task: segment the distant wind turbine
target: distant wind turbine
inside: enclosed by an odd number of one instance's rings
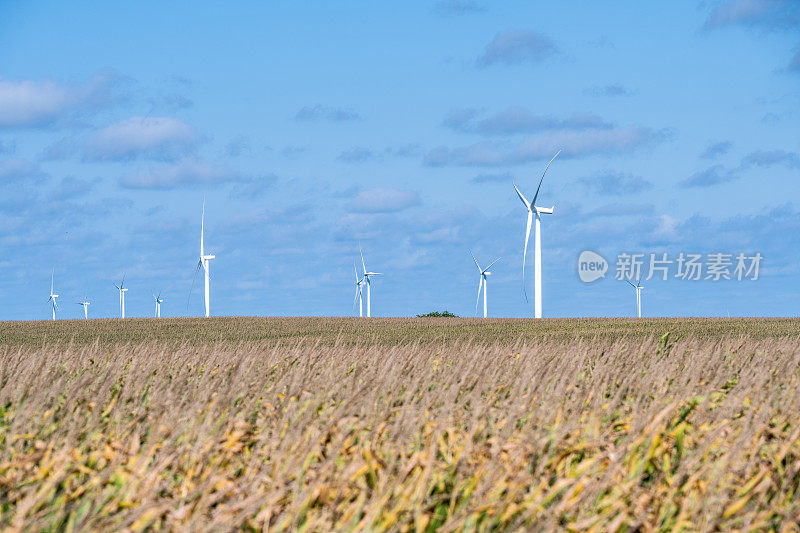
[[[204,269],[204,295],[205,317],[210,317],[210,261],[215,259],[215,255],[206,255],[204,251],[204,216],[205,198],[204,196],[201,223],[200,256],[190,290],[190,298],[197,274],[201,267]],[[187,302],[187,309],[188,307],[188,300]]]
[[[491,273],[490,268],[501,258],[498,258],[491,262],[486,268],[482,269],[471,251],[469,251],[480,273],[479,284],[476,302],[476,313],[478,309],[478,304],[480,301],[481,290],[483,290],[483,317],[487,319],[487,278]]]
[[[58,294],[54,294],[54,269],[51,273],[51,286],[49,298],[47,302],[48,303],[52,302],[52,320],[55,321],[56,319],[56,312],[58,308],[56,300],[59,296]]]
[[[535,280],[534,293],[535,300],[534,305],[535,309],[534,318],[541,318],[542,314],[541,279],[541,257],[540,214],[553,214],[554,210],[554,206],[550,208],[544,208],[536,206],[536,202],[539,194],[543,179],[553,160],[560,154],[561,150],[559,150],[547,165],[543,173],[532,201],[528,201],[513,183],[515,190],[528,211],[526,231],[524,247],[522,272],[523,280],[523,291],[527,301],[527,294],[525,288],[525,268],[528,240],[529,240],[532,221],[535,215],[534,271]]]
[[[78,305],[82,305],[84,310],[84,315],[85,319],[88,319],[88,307],[90,303],[86,297],[86,295],[83,300],[84,301],[77,302]]]
[[[126,288],[124,288],[125,275],[124,273],[120,285],[113,284],[119,292],[120,318],[125,319],[125,293],[129,290]]]
[[[641,318],[641,291],[645,288],[640,285],[639,279],[635,285],[631,281],[625,280],[635,289],[636,293],[637,310],[638,318]]]
[[[161,293],[159,292],[158,296],[154,295],[155,305],[155,317],[160,319],[161,315],[161,303],[163,303],[163,300],[160,295]]]
[[[359,317],[363,317],[363,299],[362,301],[363,292],[362,287],[364,283],[364,278],[359,279],[355,262],[354,263],[355,278],[356,284],[356,289],[354,298],[353,307],[355,308],[356,301],[358,302],[359,310]]]
[[[367,317],[371,317],[371,276],[382,275],[382,273],[367,271],[364,260],[363,252],[359,246],[362,263],[362,267],[364,272],[363,276],[363,280],[366,284],[367,288]]]

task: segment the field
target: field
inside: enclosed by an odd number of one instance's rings
[[[449,319],[243,319],[223,318],[0,323],[0,528],[34,530],[112,529],[365,531],[560,530],[584,531],[749,530],[800,531],[800,319],[611,319],[503,320]]]

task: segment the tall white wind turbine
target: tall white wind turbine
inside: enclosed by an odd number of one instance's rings
[[[362,301],[363,292],[362,288],[364,283],[365,283],[364,278],[359,279],[355,262],[354,261],[354,266],[356,287],[354,300],[353,305],[354,308],[357,300],[359,308],[359,317],[363,317],[363,299]]]
[[[363,276],[363,280],[366,284],[367,288],[367,317],[371,317],[371,277],[373,276],[382,275],[382,273],[367,271],[364,260],[363,256],[363,252],[359,246],[362,263],[362,267],[364,272]]]
[[[124,273],[120,285],[113,284],[119,292],[120,318],[125,319],[125,292],[129,291],[124,286],[125,274]]]
[[[58,294],[54,294],[54,269],[51,273],[51,287],[48,301],[46,302],[48,303],[52,302],[52,320],[55,321],[56,319],[56,312],[58,308],[56,300],[59,296]]]
[[[536,207],[536,203],[543,179],[553,160],[561,153],[560,149],[547,165],[543,173],[532,201],[530,203],[513,183],[515,190],[528,211],[526,231],[524,247],[522,272],[523,280],[523,291],[527,301],[527,294],[525,288],[525,267],[528,242],[533,218],[535,217],[534,272],[535,281],[534,290],[534,296],[535,300],[534,305],[534,318],[541,318],[542,314],[541,279],[541,241],[540,232],[541,214],[553,214],[554,210],[554,206],[550,208]]]
[[[215,259],[215,255],[206,255],[204,251],[204,217],[205,197],[203,203],[201,223],[200,256],[192,283],[192,289],[190,289],[190,297],[198,270],[202,267],[204,271],[204,295],[205,317],[210,317],[210,261]]]
[[[83,306],[84,314],[84,318],[88,320],[88,307],[90,303],[86,297],[86,295],[83,300],[79,302],[77,302],[78,305],[82,305]]]
[[[486,268],[482,269],[471,251],[469,251],[480,273],[479,284],[476,302],[476,312],[477,312],[481,294],[481,290],[483,290],[483,317],[487,319],[487,278],[491,273],[490,268],[501,258],[498,258],[491,262]]]
[[[637,312],[638,318],[641,318],[641,291],[645,288],[641,286],[639,281],[635,284],[628,280],[625,280],[635,289],[636,293]]]
[[[155,305],[155,317],[160,319],[161,315],[161,303],[163,303],[163,300],[160,295],[161,293],[159,292],[158,296],[154,295]]]

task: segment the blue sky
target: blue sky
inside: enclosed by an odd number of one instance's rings
[[[643,295],[644,315],[797,315],[800,299],[798,236],[800,223],[800,2],[773,0],[603,4],[449,0],[429,2],[237,2],[235,6],[197,2],[65,3],[5,0],[0,11],[0,319],[46,319],[51,267],[64,319],[82,315],[76,302],[87,294],[92,317],[116,317],[119,303],[113,283],[126,274],[128,316],[152,316],[154,293],[163,292],[163,315],[202,314],[201,293],[196,289],[187,310],[187,298],[197,260],[201,203],[207,195],[206,246],[218,256],[212,265],[212,312],[216,315],[352,315],[353,265],[361,242],[369,269],[386,273],[373,283],[373,315],[405,316],[437,309],[473,316],[478,275],[468,250],[485,262],[502,255],[489,282],[489,314],[495,316],[532,316],[533,304],[523,297],[521,271],[525,211],[511,187],[514,180],[530,198],[547,161],[561,149],[544,182],[539,203],[557,210],[543,219],[544,316],[627,316],[636,311],[634,290],[612,276],[617,253],[761,253],[764,258],[757,281],[650,280]],[[577,256],[586,248],[600,253],[612,263],[606,278],[586,285],[577,278]]]

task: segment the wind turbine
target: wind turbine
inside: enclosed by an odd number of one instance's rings
[[[364,278],[359,279],[355,262],[354,263],[354,268],[356,284],[356,290],[354,298],[353,307],[355,307],[356,300],[358,301],[359,311],[359,317],[363,317],[363,299],[362,301],[363,292],[362,287],[364,283]]]
[[[479,271],[480,275],[478,291],[476,302],[476,312],[477,312],[480,299],[481,291],[483,288],[483,317],[487,319],[487,278],[492,272],[488,270],[501,258],[497,258],[484,269],[481,268],[471,250],[470,253]]]
[[[82,305],[84,309],[84,315],[85,319],[88,319],[88,307],[90,303],[86,297],[86,295],[83,300],[84,301],[77,302],[78,305]]]
[[[154,295],[155,305],[155,317],[160,319],[161,315],[161,303],[163,303],[163,300],[160,296],[161,293],[159,292],[158,296]]]
[[[636,293],[637,310],[638,318],[641,318],[641,292],[644,288],[640,284],[639,279],[635,285],[631,281],[625,280],[635,289]]]
[[[204,250],[204,214],[205,198],[204,196],[201,223],[200,256],[195,273],[190,291],[190,297],[198,270],[202,267],[204,271],[204,295],[205,317],[210,317],[210,261],[215,259],[215,255],[205,255]]]
[[[362,267],[364,271],[363,280],[366,284],[367,288],[367,317],[371,317],[371,276],[382,275],[382,273],[374,272],[368,272],[366,268],[363,256],[363,252],[359,246],[362,263]]]
[[[59,296],[58,294],[54,294],[53,289],[54,291],[54,280],[53,282],[54,274],[54,269],[51,273],[51,288],[49,298],[46,303],[52,302],[52,320],[55,321],[56,319],[56,312],[58,308],[56,300]]]
[[[541,284],[541,259],[540,214],[553,214],[554,210],[554,206],[550,208],[536,207],[536,203],[543,179],[553,160],[560,154],[561,150],[559,150],[554,157],[550,160],[543,173],[532,201],[528,201],[513,183],[515,190],[528,211],[526,231],[524,247],[522,272],[523,280],[523,291],[527,301],[527,295],[525,287],[525,268],[527,248],[533,218],[535,215],[535,242],[534,246],[535,264],[535,287],[534,318],[541,318],[542,313]]]
[[[125,274],[124,273],[120,285],[113,284],[119,292],[120,318],[125,319],[125,292],[129,291],[124,286]]]

